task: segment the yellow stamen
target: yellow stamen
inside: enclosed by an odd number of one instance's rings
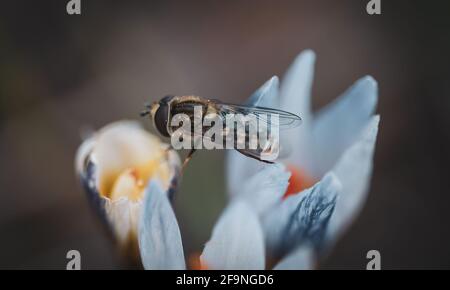
[[[168,164],[159,159],[149,161],[145,164],[126,169],[119,174],[114,177],[116,178],[109,178],[104,181],[111,183],[109,184],[104,184],[102,188],[110,188],[110,190],[105,190],[101,193],[108,197],[112,200],[116,200],[122,197],[126,197],[132,201],[138,201],[143,197],[143,193],[148,182],[152,178],[157,178],[163,182],[165,186],[168,186],[170,175],[170,170]]]

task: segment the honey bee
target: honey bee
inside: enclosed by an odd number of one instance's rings
[[[202,98],[197,96],[173,96],[169,95],[154,103],[146,106],[146,110],[141,113],[141,117],[149,115],[156,130],[164,137],[171,137],[179,127],[171,125],[172,118],[178,114],[185,114],[194,125],[195,122],[195,113],[200,109],[202,123],[207,116],[214,115],[221,119],[222,124],[226,124],[227,115],[233,114],[243,116],[251,115],[259,122],[269,127],[275,124],[272,119],[266,116],[273,115],[277,116],[276,129],[283,130],[296,127],[300,125],[302,120],[299,116],[289,112],[270,108],[254,106],[240,105],[225,103],[219,100]],[[224,125],[221,136],[227,141],[232,136],[238,136],[232,142],[233,148],[244,155],[266,163],[272,163],[274,162],[263,158],[264,154],[280,146],[276,142],[270,141],[255,148],[250,146],[249,127],[244,125],[245,130],[238,132],[236,128],[231,130]],[[205,125],[199,132],[190,126],[183,134],[190,137],[199,138],[208,138],[205,133],[211,128]],[[193,147],[185,160],[184,165],[190,160],[197,148]],[[243,145],[235,140],[239,140],[239,135],[244,141]],[[216,142],[223,142],[222,140],[218,141],[214,140]]]

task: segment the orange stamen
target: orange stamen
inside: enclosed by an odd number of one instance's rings
[[[190,255],[189,260],[189,268],[193,270],[208,270],[208,268],[205,262],[201,260],[200,254],[198,253],[194,253]]]
[[[294,166],[289,165],[287,168],[291,173],[291,176],[289,180],[289,185],[283,197],[283,199],[287,198],[288,196],[296,194],[305,189],[310,187],[314,184],[314,180],[310,177],[303,171]]]

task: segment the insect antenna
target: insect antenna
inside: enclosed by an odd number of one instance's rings
[[[140,113],[141,118],[142,117],[144,117],[150,114],[150,110],[148,109],[145,110]]]
[[[150,103],[146,103],[145,105],[146,109],[139,114],[141,115],[139,116],[144,117],[150,114],[152,105]]]

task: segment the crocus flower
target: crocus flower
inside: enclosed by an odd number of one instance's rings
[[[323,235],[322,225],[332,211],[339,186],[337,178],[330,173],[312,188],[299,195],[289,197],[284,203],[280,202],[287,187],[290,174],[281,163],[266,166],[247,181],[243,186],[238,197],[232,199],[214,227],[211,239],[207,242],[198,262],[194,264],[194,269],[245,270],[279,269],[292,268],[290,260],[294,259],[298,268],[308,268],[313,261],[311,245],[305,242],[305,247],[298,249],[294,246],[302,242],[301,237],[297,232],[303,232],[304,238],[313,241],[319,241]],[[164,191],[157,182],[152,182],[147,190],[139,231],[139,241],[142,260],[145,269],[186,269],[186,264],[183,252],[182,241],[177,221],[172,208]],[[275,221],[284,220],[292,217],[294,212],[298,220],[272,233],[285,241],[283,246],[289,254],[287,259],[283,259],[279,261],[272,260],[271,252],[268,246],[266,235],[269,231],[263,226]],[[277,205],[281,206],[278,210],[278,217],[267,216],[267,222],[262,218]],[[297,260],[304,264],[298,264]]]
[[[374,115],[377,99],[377,84],[373,78],[365,77],[361,79],[336,100],[315,114],[310,111],[310,95],[315,57],[313,51],[306,51],[299,55],[287,73],[280,89],[278,78],[273,77],[251,96],[249,101],[249,105],[277,108],[292,112],[302,117],[303,123],[300,127],[290,130],[284,138],[286,147],[292,149],[292,154],[282,161],[290,171],[289,186],[274,196],[263,195],[256,190],[244,198],[252,208],[263,202],[271,205],[257,211],[263,230],[269,264],[277,260],[280,264],[275,268],[286,269],[308,269],[315,266],[318,258],[329,250],[338,237],[344,233],[361,209],[367,196],[372,170],[372,162],[378,128],[379,116]],[[251,159],[245,158],[230,150],[227,157],[228,191],[233,200],[242,200],[242,188],[249,180],[253,180],[266,165]],[[265,183],[263,174],[255,183]],[[285,178],[283,174],[279,174],[278,180]]]
[[[309,92],[311,85],[314,54],[308,50],[299,56],[287,74],[279,94],[277,77],[271,79],[251,96],[249,104],[285,109],[303,117],[303,125],[293,132],[289,132],[288,141],[293,149],[291,156],[280,164],[265,164],[232,151],[228,152],[227,162],[230,202],[216,224],[200,258],[200,268],[207,269],[310,269],[316,267],[319,258],[330,249],[334,242],[346,229],[362,207],[366,196],[371,175],[373,155],[377,132],[379,117],[373,115],[377,98],[376,82],[368,76],[359,81],[336,101],[312,117],[309,107]],[[164,192],[156,183],[149,187],[140,233],[141,255],[146,269],[185,269],[186,265],[184,259],[181,238],[175,216]]]
[[[83,142],[77,153],[76,160],[76,169],[87,192],[94,209],[99,213],[119,247],[127,257],[131,258],[134,262],[138,262],[140,257],[138,244],[139,224],[146,190],[151,182],[158,182],[165,195],[169,196],[173,191],[179,173],[180,161],[177,154],[172,150],[168,150],[168,145],[160,142],[158,138],[145,131],[137,123],[129,121],[122,121],[108,125]]]
[[[288,269],[293,268],[302,269],[309,268],[313,260],[312,250],[316,243],[319,244],[324,238],[323,229],[333,210],[340,185],[336,177],[330,173],[314,186],[298,195],[290,197],[284,201],[282,199],[287,187],[291,175],[282,164],[266,165],[243,184],[238,194],[230,200],[230,204],[214,228],[211,238],[206,245],[200,259],[203,268],[214,269],[251,269],[255,270],[268,269]],[[291,260],[296,261],[296,267],[291,267]],[[281,259],[284,255],[288,259]]]
[[[303,125],[288,134],[292,155],[280,164],[265,164],[243,156],[233,151],[227,153],[227,173],[230,202],[214,227],[211,238],[206,244],[200,259],[200,268],[215,269],[309,269],[315,266],[319,258],[348,227],[364,203],[371,175],[373,157],[379,118],[373,115],[377,98],[376,82],[368,76],[359,81],[345,94],[313,117],[309,109],[314,53],[307,51],[300,55],[288,72],[279,92],[277,77],[272,78],[251,96],[249,103],[253,105],[280,108],[300,115],[303,119]],[[186,265],[179,227],[167,193],[169,183],[162,183],[160,178],[152,178],[141,194],[141,213],[137,216],[139,251],[145,269],[185,269]],[[78,164],[88,181],[92,179],[91,167],[85,158],[79,158]],[[96,152],[82,147],[79,156],[86,156]],[[87,183],[89,187],[102,188],[96,176],[94,184]],[[93,163],[98,165],[100,160],[93,157]],[[125,153],[124,159],[131,158]],[[105,146],[113,146],[106,141]]]

